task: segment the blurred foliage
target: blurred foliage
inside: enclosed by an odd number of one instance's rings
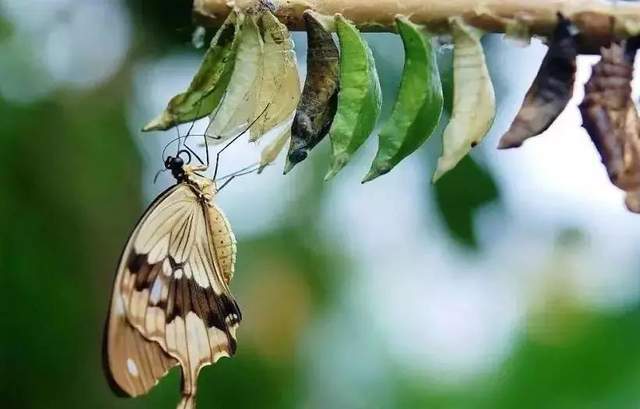
[[[0,105],[0,117],[11,119],[3,122],[0,155],[4,170],[1,174],[0,209],[6,217],[3,224],[6,233],[0,239],[0,255],[3,261],[3,287],[2,310],[11,313],[12,319],[5,322],[5,329],[0,333],[3,373],[21,381],[15,383],[3,378],[2,392],[4,407],[80,407],[88,402],[99,403],[102,387],[96,383],[84,383],[87,376],[99,369],[101,328],[95,324],[102,322],[107,300],[103,289],[111,285],[113,260],[117,258],[122,239],[137,217],[140,195],[139,160],[124,123],[125,112],[122,105],[106,98],[104,93],[97,92],[87,95],[62,96],[25,107]],[[60,394],[72,384],[83,384],[82,390],[72,394]]]
[[[192,9],[193,1],[189,0],[163,1],[145,0],[128,0],[128,5],[135,25],[140,28],[137,33],[138,43],[142,50],[153,50],[157,55],[158,51],[165,53],[173,47],[186,45],[190,43],[194,27],[192,23]]]
[[[452,237],[462,244],[472,248],[479,248],[474,225],[475,216],[480,208],[490,203],[499,201],[499,190],[490,173],[467,155],[453,170],[449,172],[434,186],[435,198],[439,212]]]
[[[10,22],[5,19],[0,15],[0,41],[4,41],[5,40],[11,36],[13,32],[13,28]]]
[[[102,331],[116,262],[126,238],[143,210],[141,160],[136,145],[139,135],[130,131],[141,125],[128,123],[131,114],[132,72],[138,63],[176,51],[191,51],[191,1],[128,1],[134,29],[133,43],[126,61],[115,76],[93,89],[63,89],[27,104],[0,99],[0,211],[3,216],[0,244],[0,307],[4,324],[0,334],[0,407],[9,409],[128,408],[173,408],[178,400],[179,376],[176,369],[146,396],[135,399],[119,399],[111,393],[102,373],[100,350]],[[308,173],[295,179],[296,194],[276,227],[249,238],[239,237],[239,259],[233,289],[244,312],[238,355],[201,372],[198,407],[203,408],[289,408],[514,409],[633,408],[640,402],[640,309],[607,315],[558,301],[528,316],[528,326],[518,335],[507,360],[488,374],[447,386],[398,364],[388,351],[373,350],[370,362],[359,362],[352,345],[385,345],[370,315],[355,312],[342,297],[356,271],[345,243],[329,241],[321,234],[331,186],[321,181],[327,162],[319,150],[307,164]],[[467,249],[482,249],[473,224],[480,208],[501,201],[500,190],[487,169],[469,157],[433,188],[437,209],[450,235]],[[391,34],[372,40],[387,103],[395,94],[401,62],[396,52],[401,42]],[[337,334],[324,338],[327,317],[336,316],[353,330],[336,329]],[[324,404],[325,400],[338,394],[338,389],[349,392],[357,406]],[[412,307],[402,299],[385,298],[364,300],[372,305]],[[0,18],[0,41],[13,35],[12,24]],[[450,96],[451,76],[443,55],[442,77]],[[312,364],[329,366],[327,373],[313,373]],[[23,68],[16,64],[6,64],[18,72]],[[375,378],[369,384],[356,376]]]
[[[636,308],[627,313],[617,316],[593,314],[576,310],[577,318],[582,321],[581,328],[559,343],[549,344],[541,341],[530,331],[523,334],[511,356],[499,373],[493,373],[470,384],[445,388],[423,388],[426,381],[410,377],[401,371],[395,376],[396,401],[393,407],[401,408],[458,409],[506,409],[521,408],[525,409],[632,408],[640,399],[640,390],[636,387],[640,382],[640,354],[632,353],[640,341],[640,309]]]

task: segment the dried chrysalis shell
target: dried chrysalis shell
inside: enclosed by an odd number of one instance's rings
[[[596,147],[607,170],[610,180],[619,188],[629,193],[626,202],[628,208],[633,211],[640,210],[639,202],[640,186],[640,122],[636,107],[631,97],[631,84],[633,73],[633,62],[636,51],[635,41],[615,43],[601,50],[602,59],[593,67],[592,75],[585,87],[585,97],[580,106],[584,126]]]
[[[577,29],[571,22],[560,15],[558,24],[550,41],[548,50],[544,58],[538,73],[526,95],[522,105],[510,128],[501,138],[498,148],[503,149],[519,147],[527,139],[540,134],[548,128],[564,109],[572,97],[575,79],[577,50],[576,39]]]
[[[613,43],[610,47],[601,49],[602,58],[593,68],[592,76],[585,86],[585,97],[579,107],[583,118],[583,124],[600,154],[612,182],[617,186],[624,190],[640,188],[640,172],[635,171],[638,166],[638,116],[636,108],[631,96],[631,83],[633,71],[632,58],[625,56],[624,45],[620,43]]]

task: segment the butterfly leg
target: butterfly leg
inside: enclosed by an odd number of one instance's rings
[[[216,161],[215,165],[214,170],[213,180],[216,180],[219,166],[220,157],[221,153],[237,140],[243,135],[250,130],[253,126],[265,112],[266,112],[270,105],[269,102],[263,110],[244,130],[234,137],[217,152],[215,161]]]

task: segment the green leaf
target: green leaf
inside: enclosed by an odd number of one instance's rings
[[[235,41],[239,23],[237,14],[232,12],[213,38],[200,67],[187,90],[171,99],[164,112],[144,126],[143,131],[166,130],[178,124],[195,120],[208,115],[217,107],[228,85],[233,69],[237,42]]]
[[[451,18],[451,25],[454,42],[454,92],[453,107],[451,119],[443,135],[443,152],[438,161],[437,167],[433,177],[434,182],[447,172],[455,167],[460,160],[466,156],[473,147],[479,143],[489,130],[492,124],[496,111],[494,91],[486,64],[483,50],[480,42],[481,32],[465,24],[461,18]]]
[[[372,54],[370,49],[355,26],[338,14],[335,19],[341,49],[340,62],[340,89],[338,95],[338,105],[336,114],[329,132],[332,144],[332,155],[330,168],[324,180],[332,178],[347,164],[353,154],[363,143],[373,130],[381,110],[382,101],[380,85]]]
[[[490,173],[474,161],[470,156],[466,156],[455,169],[445,175],[442,181],[435,185],[435,199],[442,218],[452,237],[462,244],[472,247],[477,247],[477,240],[474,228],[474,218],[478,209],[498,199],[499,195],[498,188]]]
[[[307,72],[304,86],[291,129],[292,137],[284,173],[290,172],[293,166],[306,158],[309,150],[316,146],[328,133],[337,109],[337,101],[339,66],[339,53],[331,34],[313,12],[305,11],[304,17],[307,34]]]
[[[443,107],[443,92],[434,50],[431,43],[431,38],[423,33],[420,27],[410,22],[407,18],[399,17],[395,22],[403,41],[405,52],[405,63],[397,99],[390,117],[383,127],[379,135],[379,148],[370,170],[362,183],[369,181],[388,172],[403,159],[412,153],[422,145],[433,132],[438,125]]]

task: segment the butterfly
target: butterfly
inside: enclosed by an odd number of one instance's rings
[[[236,256],[236,242],[228,221],[213,201],[218,190],[215,182],[200,173],[207,169],[207,165],[190,165],[191,156],[187,150],[179,150],[176,156],[169,156],[165,161],[165,169],[171,172],[177,183],[157,197],[146,210],[130,236],[118,264],[103,341],[103,358],[106,375],[112,388],[118,395],[132,397],[147,393],[171,368],[180,365],[182,373],[182,397],[177,409],[194,409],[199,370],[223,357],[230,357],[236,352],[236,332],[242,318],[241,312],[229,289],[229,283],[233,275]]]

